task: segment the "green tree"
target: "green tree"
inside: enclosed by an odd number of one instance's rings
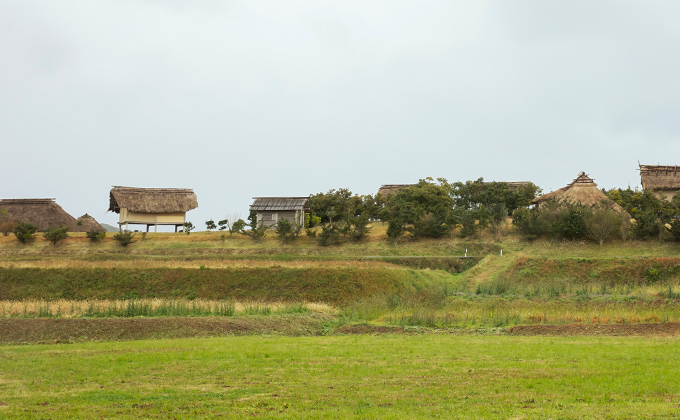
[[[51,242],[54,247],[57,243],[69,237],[68,232],[68,227],[63,225],[57,228],[48,228],[43,232],[43,236],[47,241]]]
[[[35,233],[37,229],[37,225],[29,222],[18,222],[15,226],[13,232],[18,241],[22,243],[26,243],[32,241],[35,237]]]
[[[413,239],[425,237],[439,238],[449,233],[455,224],[453,216],[453,201],[443,185],[435,183],[430,177],[414,185],[399,190],[388,199],[386,206],[388,210],[389,220],[392,227],[391,233],[395,234],[401,230],[397,225],[402,225],[404,231],[408,232]],[[393,239],[398,238],[394,235]]]
[[[187,236],[188,235],[192,232],[191,231],[195,229],[194,225],[189,221],[188,221],[183,224],[184,232]]]
[[[212,218],[209,220],[205,222],[206,226],[206,229],[210,231],[214,230],[218,227],[217,226]]]
[[[585,208],[583,212],[583,219],[587,236],[591,239],[598,242],[601,247],[605,240],[609,238],[612,234],[621,228],[622,218],[620,214],[615,211],[610,207],[602,206],[593,206],[595,207]]]
[[[503,231],[503,227],[505,226],[508,214],[508,211],[504,203],[496,203],[489,206],[489,219],[495,239],[499,240],[501,236]]]
[[[289,221],[285,219],[280,219],[275,226],[275,232],[282,244],[287,244],[292,242],[299,237],[302,231],[302,226],[296,223]]]
[[[104,239],[106,236],[106,232],[94,230],[89,230],[91,231],[86,232],[86,237],[92,241],[93,242],[97,242]]]
[[[114,235],[113,237],[121,246],[126,247],[131,244],[137,241],[135,239],[134,241],[135,234],[131,231],[127,230],[123,230]]]

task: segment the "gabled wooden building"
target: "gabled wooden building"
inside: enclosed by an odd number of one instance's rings
[[[275,225],[280,220],[284,219],[304,227],[305,213],[310,213],[309,201],[309,197],[253,197],[253,202],[250,207],[250,212],[257,212],[257,223],[262,223],[270,227]]]
[[[157,225],[166,225],[175,226],[175,233],[186,221],[186,212],[198,207],[196,194],[190,189],[164,188],[142,188],[115,186],[110,190],[110,201],[109,210],[120,215],[118,225],[126,230],[130,224],[146,225],[146,231],[149,231],[150,226],[154,226],[154,231],[157,231]]]
[[[65,211],[56,203],[54,198],[33,198],[31,199],[4,199],[0,200],[0,209],[7,211],[8,219],[17,222],[28,222],[37,225],[37,229],[40,231],[50,228],[55,228],[65,226],[72,232],[78,231],[78,227],[76,219]]]
[[[659,197],[663,196],[670,200],[680,189],[680,166],[643,165],[639,163],[639,167],[642,189],[651,190]]]

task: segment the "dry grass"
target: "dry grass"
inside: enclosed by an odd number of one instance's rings
[[[235,316],[250,313],[267,313],[286,312],[292,307],[304,309],[311,312],[330,314],[336,314],[337,310],[329,305],[321,303],[307,302],[294,303],[290,302],[261,302],[249,301],[239,302],[233,301],[194,299],[195,300],[181,299],[157,299],[113,300],[59,300],[51,301],[37,300],[15,301],[0,301],[0,317],[4,318],[17,317],[42,317],[77,318],[87,316],[92,313],[103,314],[111,312],[119,312],[126,308],[131,302],[140,307],[145,307],[154,312],[169,306],[187,308],[191,312],[218,312],[217,308],[223,308],[225,304],[233,306]]]

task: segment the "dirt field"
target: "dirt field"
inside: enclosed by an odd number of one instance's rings
[[[290,336],[320,335],[326,333],[345,335],[372,335],[395,334],[415,335],[424,334],[467,334],[476,332],[465,330],[450,330],[371,325],[363,324],[350,324],[331,329],[327,326],[333,319],[332,315],[320,313],[308,314],[289,314],[273,316],[219,317],[136,318],[70,319],[42,318],[18,318],[0,319],[0,344],[48,344],[93,341],[124,341],[137,340],[263,334]],[[642,324],[609,324],[525,325],[491,331],[485,333],[531,336],[680,336],[680,323],[646,323]]]
[[[527,325],[511,327],[506,331],[511,335],[529,335],[536,336],[540,335],[551,336],[591,336],[595,335],[608,336],[680,336],[680,323],[645,323],[641,324],[602,324],[588,325],[578,324],[556,325]]]
[[[229,335],[267,334],[292,336],[305,335],[317,335],[322,333],[324,323],[330,319],[328,315],[316,313],[301,315],[255,316],[241,317],[218,317],[138,318],[76,319],[26,319],[20,318],[0,319],[0,344],[46,344],[91,341],[121,341],[151,339],[202,337]]]

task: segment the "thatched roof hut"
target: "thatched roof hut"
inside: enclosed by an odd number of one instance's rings
[[[4,199],[0,200],[0,209],[6,210],[10,220],[16,221],[29,222],[38,226],[38,230],[44,230],[48,228],[52,228],[66,226],[73,232],[78,230],[77,221],[61,207],[57,204],[53,198],[45,198],[41,199]]]
[[[176,213],[180,212],[184,213],[198,207],[197,197],[192,189],[164,188],[142,188],[115,186],[110,190],[110,203],[109,210],[119,214],[121,208],[127,208],[129,211],[141,213]]]
[[[648,189],[653,191],[659,196],[663,195],[670,199],[676,192],[680,190],[680,166],[643,165],[639,163],[639,167],[641,178],[641,184],[643,189]]]
[[[611,206],[615,210],[620,213],[626,212],[620,206],[608,197],[599,189],[594,181],[582,171],[569,185],[549,193],[536,198],[530,202],[533,204],[540,205],[545,202],[552,199],[561,200],[572,203],[578,203],[588,206],[599,205],[604,203]]]
[[[388,195],[392,195],[397,193],[400,189],[407,188],[417,184],[384,184],[379,188],[378,193],[382,195],[383,197],[387,197]]]
[[[86,213],[82,216],[77,219],[78,231],[84,232],[97,231],[102,232],[106,232],[106,229],[101,226],[93,217]]]
[[[175,231],[186,222],[186,212],[198,207],[196,194],[190,189],[164,188],[142,188],[115,186],[110,190],[109,210],[120,214],[118,225],[125,225],[126,230],[129,224],[139,224],[146,225],[148,231],[150,226],[167,225],[175,226]]]

